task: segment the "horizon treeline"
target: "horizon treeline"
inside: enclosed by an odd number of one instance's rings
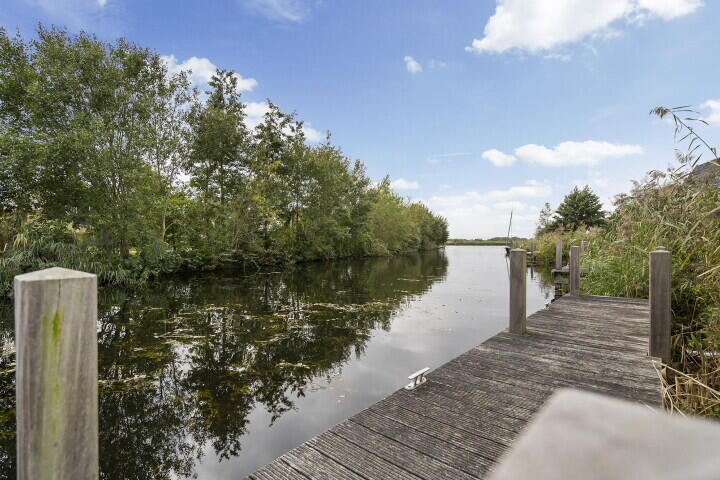
[[[447,241],[447,222],[420,203],[407,202],[390,188],[389,178],[373,185],[360,161],[351,161],[327,138],[314,146],[307,143],[302,121],[268,101],[267,111],[258,125],[250,127],[234,71],[217,70],[204,93],[191,86],[188,72],[172,73],[157,53],[120,39],[108,44],[87,33],[71,35],[60,29],[39,27],[36,38],[25,40],[0,28],[0,271],[0,289],[7,289],[13,274],[54,264],[98,273],[102,282],[125,284],[166,272],[212,268],[228,264],[258,265],[355,256],[385,255],[437,247]]]

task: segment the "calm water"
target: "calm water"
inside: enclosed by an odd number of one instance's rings
[[[238,479],[297,445],[404,386],[408,374],[423,367],[436,367],[502,330],[507,324],[508,273],[503,247],[449,247],[445,250],[403,257],[310,264],[276,272],[243,276],[227,273],[175,278],[137,295],[105,290],[100,293],[99,346],[101,479],[162,479],[167,478]],[[0,478],[15,478],[13,321],[11,309],[6,304],[0,312],[0,339],[4,348],[0,361]],[[528,312],[542,308],[552,291],[528,271]]]

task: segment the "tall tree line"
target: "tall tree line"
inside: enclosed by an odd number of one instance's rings
[[[191,87],[187,72],[170,73],[157,53],[122,40],[107,43],[85,33],[70,35],[60,29],[39,27],[35,38],[28,40],[0,29],[0,272],[0,290],[7,289],[13,273],[55,264],[93,271],[106,281],[118,283],[137,281],[162,272],[208,268],[230,263],[261,264],[366,255],[390,254],[434,247],[447,241],[447,222],[419,203],[410,203],[393,192],[387,179],[374,186],[361,163],[347,158],[328,138],[318,146],[307,144],[302,121],[271,103],[259,126],[249,128],[235,73],[218,69],[205,93]]]

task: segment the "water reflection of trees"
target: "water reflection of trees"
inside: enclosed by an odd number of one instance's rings
[[[100,296],[99,341],[101,479],[123,478],[156,479],[193,476],[195,464],[209,444],[222,459],[234,456],[241,450],[250,412],[258,406],[269,411],[273,421],[294,406],[293,400],[303,395],[314,380],[330,376],[353,356],[361,356],[375,328],[389,329],[394,313],[445,275],[448,263],[442,251],[413,256],[304,265],[282,271],[245,276],[225,273],[209,274],[167,280],[161,285],[134,296],[120,291],[102,291]],[[14,478],[14,375],[0,378],[1,429],[0,478]],[[12,339],[12,322],[7,311],[2,320],[1,336]],[[7,354],[0,361],[11,361]]]

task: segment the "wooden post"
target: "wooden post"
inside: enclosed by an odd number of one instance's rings
[[[657,247],[656,251],[650,252],[650,267],[649,271],[650,277],[649,281],[650,323],[649,355],[661,358],[664,364],[669,364],[671,360],[671,346],[670,342],[671,334],[671,253],[663,247]]]
[[[556,242],[555,257],[555,269],[560,270],[563,266],[562,261],[563,263],[563,243],[562,239],[558,239]]]
[[[14,278],[16,354],[17,480],[57,480],[66,479],[93,480],[99,478],[98,449],[97,329],[97,280],[95,275],[59,268],[52,268],[18,276]]]
[[[582,240],[581,243],[580,247],[580,251],[581,255],[584,254],[587,249],[589,242],[585,240]]]
[[[570,249],[569,269],[569,273],[570,295],[579,295],[580,291],[580,246],[572,246]]]
[[[510,253],[510,291],[509,310],[510,316],[509,329],[510,333],[525,334],[527,329],[526,314],[526,288],[527,252],[522,249],[513,249]]]

